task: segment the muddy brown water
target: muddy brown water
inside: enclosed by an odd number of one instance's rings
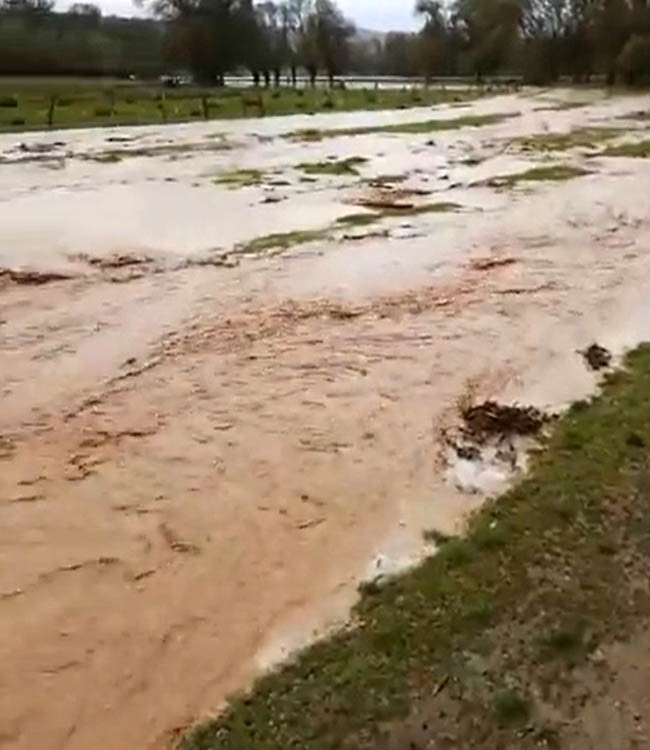
[[[348,127],[456,116],[453,107],[394,113],[364,113],[237,123],[0,136],[0,267],[73,276],[37,286],[5,282],[0,288],[0,747],[10,749],[167,748],[178,729],[219,709],[229,692],[248,686],[255,675],[345,619],[360,580],[407,566],[424,554],[423,529],[457,530],[467,514],[510,478],[472,475],[471,490],[443,464],[441,433],[458,422],[458,400],[489,398],[555,410],[594,389],[597,378],[578,353],[596,341],[617,354],[649,334],[650,169],[643,160],[589,159],[581,152],[554,156],[518,152],[507,145],[513,135],[619,123],[618,116],[650,104],[648,97],[592,98],[584,108],[541,112],[539,94],[482,99],[462,113],[518,112],[500,124],[421,136],[371,135],[297,144],[281,136],[300,127]],[[352,212],[368,178],[400,174],[404,187],[431,193],[421,200],[457,202],[459,212],[390,217],[378,227],[360,227],[354,239],[327,237],[271,257],[244,258],[235,268],[181,267],[182,262],[268,234],[325,227]],[[563,183],[539,183],[509,192],[468,185],[550,160],[588,165],[593,174]],[[368,158],[359,175],[302,181],[296,163],[358,155]],[[103,163],[81,157],[114,147],[116,134],[123,148],[170,142],[188,149]],[[263,185],[231,190],[213,183],[219,172],[244,167],[264,169]],[[117,253],[149,258],[143,272],[119,278],[86,258],[114,258]],[[228,140],[230,150],[192,149],[219,131]],[[45,159],[16,162],[38,143]]]

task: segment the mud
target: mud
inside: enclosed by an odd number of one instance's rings
[[[486,401],[480,404],[464,408],[461,413],[465,435],[480,442],[488,437],[497,435],[502,437],[514,435],[529,436],[538,434],[546,422],[549,421],[549,417],[538,409],[530,406],[508,405],[500,404],[494,401]]]
[[[481,462],[460,443],[451,482],[445,437],[461,427],[458,404],[526,404],[548,414],[592,392],[598,380],[579,354],[595,340],[614,355],[649,334],[650,224],[647,208],[650,179],[647,163],[638,159],[589,159],[590,174],[565,182],[539,182],[508,194],[477,183],[548,163],[548,154],[509,152],[513,140],[543,132],[610,125],[648,105],[644,97],[605,98],[594,92],[585,106],[539,112],[539,98],[527,94],[500,96],[470,104],[471,115],[519,112],[505,122],[438,132],[432,147],[427,134],[375,133],[301,143],[277,136],[303,129],[355,129],[433,119],[431,109],[259,120],[214,124],[98,130],[26,135],[0,137],[0,267],[26,274],[63,274],[70,277],[35,286],[6,281],[0,288],[0,661],[0,720],[2,749],[167,748],[180,727],[218,709],[230,692],[345,618],[361,581],[398,570],[430,550],[422,538],[424,528],[457,534],[467,513],[524,468],[518,436],[495,437],[479,447]],[[461,211],[382,215],[380,225],[355,226],[354,240],[329,231],[367,193],[368,181],[388,182],[387,174],[415,199],[426,190],[432,203],[459,204]],[[316,183],[303,183],[294,165],[330,159],[365,158],[357,175],[321,175]],[[275,256],[242,257],[236,250],[258,239],[299,232],[313,241],[283,245]],[[259,185],[215,186],[216,175],[243,168],[274,176]],[[108,137],[140,151],[111,163],[76,157],[105,151]],[[559,152],[556,162],[582,164],[586,155]],[[215,134],[232,148],[202,148]],[[454,119],[453,107],[439,107],[433,117]],[[639,138],[632,129],[613,142]]]
[[[584,358],[587,365],[590,369],[596,371],[607,368],[611,364],[612,358],[611,352],[597,344],[591,344],[588,348],[581,352],[580,352]]]

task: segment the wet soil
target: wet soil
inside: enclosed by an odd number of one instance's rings
[[[217,709],[229,693],[345,617],[360,580],[407,565],[424,553],[423,528],[452,533],[492,489],[478,480],[472,495],[457,489],[439,458],[443,431],[459,426],[459,402],[521,404],[551,412],[592,391],[596,378],[578,354],[596,340],[614,353],[648,335],[649,170],[643,160],[590,160],[591,174],[563,183],[538,183],[505,195],[477,183],[532,167],[547,155],[504,153],[511,140],[545,130],[607,124],[643,106],[642,97],[604,99],[596,95],[582,108],[540,112],[536,97],[504,96],[471,104],[473,115],[518,111],[520,115],[492,125],[439,132],[432,147],[426,135],[372,134],[300,144],[279,136],[302,127],[354,128],[431,119],[431,110],[287,118],[220,125],[219,149],[202,148],[214,124],[118,130],[124,140],[118,162],[88,157],[108,151],[117,131],[83,131],[44,135],[0,136],[0,383],[0,659],[0,745],[9,749],[166,748],[179,728]],[[454,202],[464,211],[387,216],[351,241],[330,237],[288,247],[273,257],[238,258],[234,248],[270,234],[327,229],[367,194],[367,181],[396,173],[411,202]],[[293,164],[364,157],[358,175],[326,175],[304,184]],[[257,168],[276,183],[239,187],[214,185],[219,172]],[[454,108],[440,107],[435,117],[454,117]],[[559,154],[562,164],[583,156]]]

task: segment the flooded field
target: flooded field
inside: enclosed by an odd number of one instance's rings
[[[182,728],[217,709],[229,694],[298,647],[345,619],[360,582],[400,569],[432,549],[423,531],[451,532],[491,493],[498,492],[526,463],[514,442],[483,457],[449,448],[463,408],[487,400],[531,405],[549,414],[592,391],[598,378],[579,353],[596,342],[616,354],[649,334],[650,164],[650,98],[554,91],[500,96],[428,109],[183,125],[0,136],[0,656],[0,748],[167,749]]]

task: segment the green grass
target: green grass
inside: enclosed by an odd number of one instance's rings
[[[349,157],[349,158],[334,160],[327,160],[316,162],[306,162],[297,165],[297,169],[302,170],[305,174],[313,176],[318,175],[359,175],[357,167],[367,162],[369,159],[362,157]]]
[[[468,748],[522,747],[521,724],[532,739],[558,739],[558,732],[538,710],[535,695],[541,695],[569,725],[570,696],[578,677],[565,657],[569,651],[580,665],[591,650],[615,639],[624,639],[650,622],[650,594],[646,584],[650,525],[650,458],[644,446],[650,444],[650,346],[643,346],[627,357],[625,369],[609,377],[600,396],[559,418],[543,450],[533,455],[529,477],[504,496],[485,505],[470,521],[466,537],[445,542],[441,551],[408,573],[368,590],[354,610],[355,626],[307,649],[291,663],[259,680],[251,694],[233,697],[224,714],[189,731],[181,743],[183,750],[287,750],[334,750],[376,746],[370,741],[387,721],[395,725],[413,714],[432,740],[443,735],[450,747]],[[499,544],[480,544],[480,532],[495,525],[504,530]],[[580,692],[598,691],[597,684],[582,683]],[[444,712],[433,699],[444,690]]]
[[[589,171],[575,166],[559,164],[546,166],[536,167],[517,173],[497,176],[484,181],[481,184],[493,187],[501,187],[510,188],[515,186],[520,183],[542,182],[553,181],[564,181],[589,174]]]
[[[244,105],[244,100],[252,92],[248,89],[186,87],[175,89],[164,89],[160,86],[98,79],[34,78],[0,78],[0,101],[7,103],[0,107],[0,130],[16,131],[47,128],[50,99],[55,96],[54,128],[109,125],[132,125],[200,120],[207,114],[208,119],[226,119],[261,116],[259,109]],[[472,100],[481,94],[475,90],[444,91],[440,89],[398,90],[371,90],[355,89],[332,91],[320,88],[312,89],[279,88],[259,91],[265,116],[341,111],[392,109],[433,106],[443,103]]]
[[[341,217],[335,222],[339,225],[350,227],[359,226],[366,226],[377,222],[381,218],[376,212],[360,213],[349,214]]]
[[[377,134],[410,134],[414,135],[425,134],[467,127],[478,127],[497,124],[515,115],[509,113],[500,114],[470,115],[447,119],[438,119],[390,125],[332,129],[306,129],[286,134],[291,139],[308,142],[319,141],[327,138],[348,137]]]
[[[215,184],[229,186],[233,188],[255,186],[261,184],[265,178],[265,173],[261,170],[253,168],[248,168],[244,169],[240,169],[224,172],[218,175],[214,180]]]
[[[516,139],[515,143],[524,150],[545,152],[560,151],[565,151],[575,148],[595,148],[598,143],[620,136],[625,130],[618,128],[592,128],[578,128],[566,133],[543,133]]]
[[[602,151],[598,156],[611,157],[646,158],[650,157],[650,140],[640,141],[640,142],[617,145],[618,146],[611,146]]]

